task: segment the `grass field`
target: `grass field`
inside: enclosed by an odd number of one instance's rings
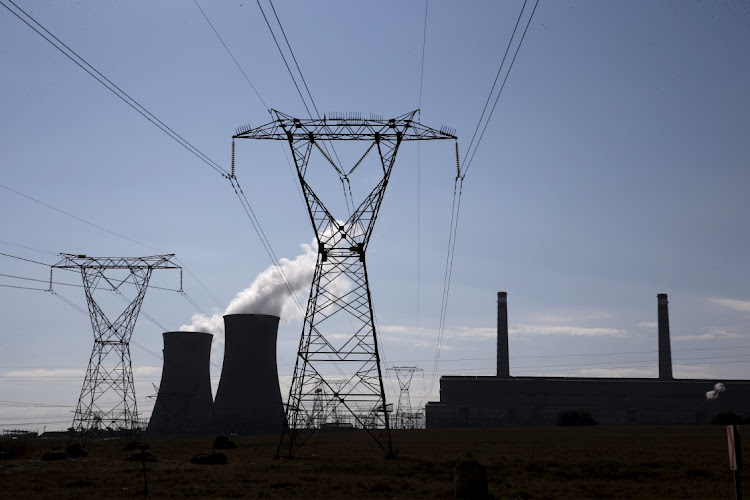
[[[148,440],[157,462],[146,463],[150,497],[301,498],[453,498],[453,466],[468,452],[487,469],[489,494],[495,498],[734,498],[724,426],[624,427],[591,427],[513,428],[392,431],[397,458],[387,459],[368,435],[358,431],[317,434],[302,448],[298,458],[273,460],[278,437],[234,438],[238,448],[224,451],[229,460],[227,465],[196,465],[189,462],[194,454],[211,451],[212,439]],[[9,498],[122,498],[143,495],[144,485],[142,463],[124,461],[132,452],[122,451],[123,442],[101,440],[89,444],[87,458],[47,462],[39,460],[43,452],[52,449],[53,443],[39,441],[17,444],[16,457],[0,459],[0,497]]]

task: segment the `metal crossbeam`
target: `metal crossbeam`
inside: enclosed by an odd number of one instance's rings
[[[457,139],[451,129],[436,130],[414,121],[415,111],[390,119],[374,116],[365,118],[357,114],[333,115],[318,119],[299,119],[272,109],[275,120],[256,129],[248,126],[238,129],[233,139],[282,140],[288,142],[318,244],[318,255],[285,413],[286,417],[276,456],[292,457],[312,432],[324,426],[354,427],[367,430],[387,455],[393,455],[389,421],[389,407],[386,403],[366,261],[366,252],[400,145],[405,141],[418,140]],[[339,219],[328,208],[310,183],[310,159],[319,155],[332,168],[344,186],[350,186],[350,176],[364,168],[363,161],[370,155],[377,155],[374,169],[366,169],[370,178],[378,179],[374,187],[356,207],[352,199],[352,211],[346,218]],[[371,143],[350,167],[336,163],[325,145],[334,141],[363,141]],[[351,198],[351,187],[348,192],[343,196]]]
[[[182,269],[172,261],[174,254],[145,257],[90,257],[85,255],[61,254],[62,258],[52,269],[78,269],[81,273],[94,336],[94,342],[84,381],[74,416],[70,438],[85,441],[103,431],[128,438],[140,429],[129,345],[153,269]],[[126,284],[136,286],[136,295],[113,322],[109,319],[94,296],[97,290],[120,292],[120,288]],[[52,283],[52,274],[50,274],[50,290]]]

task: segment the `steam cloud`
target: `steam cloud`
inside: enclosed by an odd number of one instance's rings
[[[719,382],[714,385],[714,389],[710,391],[706,392],[706,399],[714,399],[718,398],[719,394],[724,391],[725,391],[725,387],[723,383]]]
[[[223,315],[232,314],[267,314],[281,317],[288,304],[295,308],[283,278],[276,267],[272,265],[258,275],[249,287],[239,292],[231,301],[222,314],[217,313],[208,318],[201,314],[194,314],[191,319],[191,325],[181,325],[180,331],[196,331],[220,334],[223,323]],[[312,280],[317,255],[317,251],[314,243],[301,245],[303,252],[292,260],[285,258],[281,258],[279,263],[290,286],[295,292],[308,289]],[[296,309],[289,313],[296,313]]]

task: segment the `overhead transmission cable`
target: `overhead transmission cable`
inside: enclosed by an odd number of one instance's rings
[[[4,185],[0,184],[0,187],[4,188],[18,195],[85,224],[136,244],[161,253],[167,253],[164,251],[101,226],[53,206],[49,204]],[[209,296],[221,307],[223,306],[218,300],[196,276],[188,269],[184,267],[179,259],[175,256],[175,261],[182,266],[183,270],[188,273]],[[183,289],[177,291],[183,295],[193,306],[200,313],[210,319],[202,310],[187,294]],[[36,251],[57,255],[43,250],[32,249]],[[35,263],[42,264],[48,267],[50,265],[34,261],[29,261]],[[20,257],[8,255],[15,258],[26,260]],[[161,289],[162,287],[151,286],[151,288]],[[68,272],[73,270],[64,269]],[[69,285],[72,286],[81,286],[79,285]],[[20,247],[22,245],[13,245]],[[220,327],[219,330],[224,331]]]
[[[31,21],[30,22],[9,7],[4,0],[0,0],[3,6],[77,65],[149,121],[225,178],[229,179],[242,205],[273,264],[279,271],[288,290],[301,309],[299,301],[284,272],[251,207],[235,176],[219,165],[174,131],[108,79],[26,12],[15,4],[12,0],[7,0]],[[32,22],[47,34],[49,37],[30,23]]]
[[[512,45],[520,22],[523,16],[528,0],[525,0],[502,60],[486,102],[469,146],[463,160],[464,175],[471,165],[479,145],[484,135],[490,120],[493,114],[519,52],[539,3],[539,0],[536,0],[533,8],[527,20],[526,25],[522,34],[520,40],[516,46],[514,54],[506,72],[501,85],[495,96],[493,105],[484,121],[481,133],[475,143],[474,142],[478,130],[481,125],[496,86],[499,77],[503,69],[509,51]]]
[[[455,179],[454,186],[453,199],[447,252],[446,257],[440,315],[439,314],[438,335],[429,392],[431,393],[437,379],[437,372],[439,365],[440,355],[445,328],[453,265],[456,240],[458,228],[458,218],[460,211],[460,206],[463,183],[463,178],[460,174],[460,167],[456,167],[459,173]]]
[[[525,0],[523,4],[494,81],[463,161],[463,167],[459,159],[458,144],[456,143],[457,174],[454,185],[453,205],[446,263],[438,336],[431,380],[430,393],[434,387],[438,369],[448,303],[460,211],[463,181],[480,143],[483,137],[514,63],[534,15],[539,2],[536,0],[512,59],[499,90],[496,95],[492,108],[486,113],[509,52],[512,46],[519,26],[529,0]],[[482,131],[477,140],[477,134],[480,127],[482,127]]]
[[[48,264],[30,259],[25,258],[1,252],[0,251],[0,255],[12,258],[19,260],[28,262],[41,265],[48,267],[51,265],[49,264]]]
[[[245,79],[257,96],[267,110],[270,109],[260,94],[238,62],[212,23],[208,17],[200,6],[197,0],[194,0],[195,5],[197,6],[201,13],[224,47],[234,62],[237,67],[243,75]]]
[[[259,8],[274,41],[290,76],[308,114],[311,118],[314,116],[320,119],[320,114],[305,79],[293,50],[274,6],[272,0],[268,0],[291,57],[304,87],[315,114],[312,113],[306,99],[301,90],[297,79],[288,62],[283,50],[260,2],[260,0],[256,0]],[[347,175],[343,174],[340,167],[334,165],[339,174],[349,215],[354,211],[354,203],[351,191],[351,186]],[[333,144],[331,141],[323,141],[324,154],[330,160],[331,155],[328,149],[328,142],[331,142],[330,146],[337,161],[339,166],[342,164]]]
[[[225,177],[229,175],[227,171],[196,148],[190,143],[151,113],[144,107],[116,85],[37,21],[20,7],[12,0],[6,0],[30,20],[26,19],[7,5],[4,0],[0,0],[2,5],[20,20],[47,41],[59,51],[100,83],[111,92],[174,140],[213,169]]]
[[[200,11],[202,15],[236,66],[242,74],[247,82],[266,110],[270,113],[270,107],[263,98],[260,93],[252,82],[247,74],[243,69],[234,55],[206,13],[199,5],[197,0],[194,0],[196,6]],[[284,153],[291,171],[293,180],[300,197],[304,204],[304,197],[300,187],[296,184],[296,173],[293,171],[291,163],[286,155],[286,149],[282,146],[282,150]]]
[[[58,256],[58,254],[51,252],[46,251],[27,246],[16,244],[6,241],[4,241],[0,240],[0,244],[4,244],[12,246],[29,250],[32,250],[41,253],[45,253],[51,255]],[[3,187],[5,186],[0,186]]]
[[[417,364],[419,367],[421,356],[420,350],[421,348],[421,141],[417,141],[417,199],[416,201],[417,209],[417,298],[416,302],[417,332]],[[420,71],[418,108],[418,117],[421,122],[421,112],[423,91],[425,54],[426,50],[426,43],[428,12],[428,0],[425,0],[425,4]],[[424,371],[422,371],[423,390],[424,393]]]

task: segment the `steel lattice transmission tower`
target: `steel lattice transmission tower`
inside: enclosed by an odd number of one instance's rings
[[[78,438],[84,441],[92,434],[102,430],[127,437],[139,429],[139,424],[129,344],[153,269],[182,269],[172,261],[174,254],[140,257],[91,257],[83,255],[61,254],[62,260],[51,268],[80,270],[94,336],[94,343],[81,392],[76,408],[72,427],[71,440]],[[94,292],[101,290],[113,292],[122,296],[121,289],[130,284],[135,287],[136,295],[113,322],[109,319],[97,301]],[[50,276],[50,290],[53,281]]]
[[[390,119],[374,116],[364,118],[358,114],[331,115],[322,119],[299,119],[271,109],[274,121],[254,129],[249,126],[239,129],[233,139],[260,139],[284,141],[288,143],[318,244],[318,255],[286,409],[286,417],[277,454],[291,457],[322,419],[318,413],[332,406],[351,415],[348,425],[366,429],[388,455],[392,455],[390,431],[366,261],[366,251],[400,145],[404,141],[447,139],[457,139],[451,129],[436,130],[414,121],[415,111]],[[320,168],[310,166],[312,157],[324,167],[329,166],[343,187],[349,213],[344,219],[338,219],[312,186]],[[358,205],[352,195],[350,178],[374,150],[374,169],[365,169],[369,181],[376,180],[375,185]],[[333,159],[339,156],[332,145],[341,141],[360,141],[365,143],[359,160],[346,167]],[[328,397],[335,405],[320,400]]]
[[[395,373],[398,381],[400,390],[399,394],[399,398],[395,415],[395,423],[394,428],[405,429],[411,429],[416,428],[416,422],[422,412],[414,412],[411,405],[409,390],[415,372],[422,372],[422,368],[413,367],[392,367],[387,370]]]

